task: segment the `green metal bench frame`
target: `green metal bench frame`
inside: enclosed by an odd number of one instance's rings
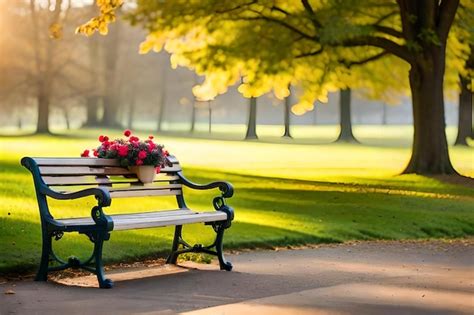
[[[110,206],[113,198],[110,192],[111,184],[103,186],[99,183],[95,187],[67,193],[55,191],[43,180],[40,165],[46,163],[53,166],[56,161],[60,161],[59,165],[65,164],[69,167],[82,166],[82,159],[72,158],[36,158],[24,157],[20,163],[32,173],[34,182],[41,220],[42,234],[42,251],[40,264],[35,281],[47,281],[48,272],[62,270],[69,268],[80,268],[96,274],[100,288],[109,288],[113,287],[113,282],[105,277],[102,255],[104,241],[110,240],[110,234],[114,229],[114,223],[113,218],[104,212],[104,208]],[[170,254],[167,260],[167,264],[176,264],[179,255],[186,252],[204,253],[217,256],[221,270],[231,271],[233,265],[225,259],[223,253],[223,241],[224,231],[229,228],[234,217],[234,210],[226,204],[226,198],[233,197],[233,187],[229,182],[219,181],[203,185],[194,183],[185,178],[180,169],[179,164],[175,157],[170,156],[167,160],[169,171],[176,178],[169,183],[178,184],[194,189],[203,190],[217,188],[221,191],[221,195],[214,198],[213,205],[216,211],[224,212],[227,219],[213,222],[205,222],[206,226],[210,224],[216,233],[215,241],[207,246],[199,244],[191,245],[182,238],[182,225],[175,225],[174,238]],[[48,205],[47,199],[69,200],[81,198],[94,195],[98,204],[91,209],[91,217],[95,224],[63,225],[51,215]],[[60,240],[66,232],[75,232],[86,235],[94,245],[92,255],[84,261],[72,256],[65,260],[58,257],[54,252],[52,240]],[[175,196],[179,209],[188,209],[182,191]],[[133,175],[127,174],[125,178],[130,179]],[[94,166],[99,169],[102,166]],[[58,172],[58,176],[64,175]],[[162,170],[167,171],[166,167]]]

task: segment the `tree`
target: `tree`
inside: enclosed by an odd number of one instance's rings
[[[351,89],[344,89],[340,91],[339,107],[340,109],[340,132],[336,142],[343,142],[356,143],[358,142],[354,136],[352,131],[351,112]]]
[[[291,109],[291,94],[284,98],[284,132],[283,137],[290,138],[292,138],[290,131],[290,127]],[[288,88],[291,90],[291,87]]]
[[[150,34],[142,46],[142,50],[160,50],[166,42],[166,49],[173,54],[172,62],[192,68],[198,73],[206,76],[206,80],[215,83],[214,92],[222,91],[224,86],[231,86],[243,75],[244,83],[238,88],[245,97],[256,97],[273,89],[278,97],[286,97],[288,84],[300,86],[305,91],[298,104],[293,107],[293,111],[300,114],[312,109],[315,98],[324,98],[328,91],[339,88],[357,88],[358,81],[348,85],[346,72],[349,68],[376,62],[380,59],[394,56],[409,66],[408,78],[412,100],[414,127],[412,154],[404,173],[435,174],[456,174],[450,161],[445,131],[444,100],[443,83],[446,65],[446,49],[450,30],[453,23],[462,23],[455,19],[460,0],[423,1],[403,0],[331,0],[322,2],[305,0],[291,2],[243,0],[237,1],[162,1],[158,2],[138,0],[136,8],[130,15],[132,23],[139,24],[146,28]],[[462,14],[472,17],[474,1],[466,0],[461,5]],[[119,5],[116,0],[102,1],[104,8]],[[462,21],[469,25],[463,29],[472,31],[474,18]],[[89,24],[83,27],[86,34],[94,26]],[[220,75],[219,83],[214,79]]]
[[[247,128],[245,139],[248,140],[254,139],[258,139],[258,137],[256,133],[257,115],[257,98],[254,97],[250,97],[249,102],[249,112]]]
[[[457,136],[455,141],[455,145],[461,145],[468,146],[466,139],[469,137],[474,138],[472,123],[473,106],[472,104],[473,100],[472,85],[472,80],[469,74],[470,72],[474,71],[474,50],[471,44],[471,53],[469,58],[466,62],[465,69],[468,69],[468,74],[459,76],[460,93],[459,94],[459,106],[458,127],[458,131]]]

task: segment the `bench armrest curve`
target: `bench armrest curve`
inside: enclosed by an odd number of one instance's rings
[[[229,198],[233,196],[234,189],[233,188],[232,184],[226,181],[217,181],[205,184],[198,184],[190,181],[181,173],[183,172],[178,172],[177,174],[180,179],[181,183],[190,188],[200,190],[206,190],[215,188],[219,188],[219,189],[222,193],[222,197],[227,198]]]
[[[111,200],[110,193],[106,189],[101,187],[89,188],[82,190],[74,192],[68,193],[57,192],[43,185],[40,189],[41,193],[46,195],[49,197],[60,200],[67,200],[76,199],[88,196],[95,196],[98,201],[100,207],[105,207],[110,206]]]

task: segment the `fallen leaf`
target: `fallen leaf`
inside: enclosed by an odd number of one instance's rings
[[[15,291],[11,290],[7,290],[3,293],[6,295],[12,295],[16,293]]]

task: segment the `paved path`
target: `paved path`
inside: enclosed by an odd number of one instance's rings
[[[311,249],[247,252],[228,256],[236,268],[233,272],[218,271],[215,265],[188,265],[189,269],[170,266],[123,270],[110,275],[116,281],[113,290],[98,290],[94,278],[86,277],[67,280],[68,285],[50,282],[39,283],[28,280],[0,284],[0,292],[12,292],[16,294],[0,294],[0,314],[132,314],[167,314],[178,312],[193,314],[353,314],[472,314],[474,310],[474,241],[462,242],[458,241],[453,243],[433,242],[415,242],[401,243],[393,242],[348,244]],[[197,266],[199,270],[191,269]]]

